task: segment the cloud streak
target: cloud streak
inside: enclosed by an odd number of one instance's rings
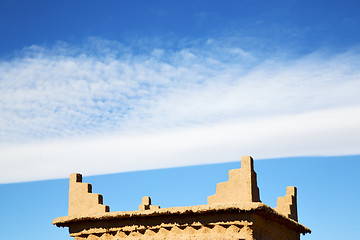
[[[247,52],[237,46],[221,45],[209,40],[202,44],[176,50],[154,48],[140,54],[115,42],[94,39],[86,47],[80,48],[59,44],[52,48],[33,46],[24,50],[18,57],[0,61],[0,141],[2,172],[0,182],[20,181],[64,177],[70,172],[77,171],[94,174],[237,160],[241,154],[249,154],[264,158],[277,156],[359,154],[354,143],[359,141],[360,96],[357,91],[360,87],[359,53],[352,51],[336,54],[317,52],[296,58],[288,56],[271,58],[260,56],[253,52]],[[34,169],[30,174],[26,167],[19,171],[18,164]]]

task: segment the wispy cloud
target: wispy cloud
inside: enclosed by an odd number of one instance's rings
[[[354,50],[336,54],[317,52],[296,58],[278,54],[272,58],[262,56],[233,45],[222,45],[213,40],[178,49],[154,48],[139,53],[119,43],[93,39],[82,47],[59,44],[51,48],[35,46],[26,49],[17,57],[0,61],[0,116],[1,182],[18,181],[60,177],[65,177],[69,172],[76,171],[93,174],[236,160],[242,154],[251,154],[262,158],[278,156],[342,154],[360,154],[354,142],[359,142],[360,124],[360,96],[357,91],[360,87],[360,54]]]

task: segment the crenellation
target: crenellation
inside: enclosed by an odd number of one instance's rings
[[[282,197],[278,197],[277,203],[277,207],[273,208],[280,213],[293,220],[298,221],[297,208],[297,188],[293,186],[288,186],[286,195]]]
[[[160,206],[152,205],[151,202],[151,198],[148,196],[144,196],[142,199],[142,203],[143,204],[139,205],[139,211],[152,210],[160,209]]]
[[[100,194],[92,193],[92,185],[88,183],[82,183],[82,175],[78,173],[74,173],[70,175],[69,182],[69,203],[68,216],[82,216],[92,214],[109,212],[109,206],[103,205],[103,196]]]
[[[208,204],[215,204],[235,202],[261,202],[260,199],[259,190],[257,186],[257,178],[256,173],[253,166],[253,159],[249,156],[243,156],[241,159],[241,169],[233,169],[229,171],[229,180],[226,182],[218,183],[217,185],[216,194],[208,197]]]

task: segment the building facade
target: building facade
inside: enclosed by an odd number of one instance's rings
[[[217,184],[216,194],[208,197],[206,205],[183,207],[162,208],[151,204],[151,197],[144,197],[138,211],[110,212],[108,206],[104,205],[100,194],[92,193],[91,184],[82,182],[82,174],[76,173],[70,175],[68,216],[54,219],[53,224],[59,227],[68,227],[70,235],[77,240],[109,240],[132,239],[197,239],[201,240],[210,239],[223,240],[227,239],[250,240],[299,240],[301,234],[311,233],[311,230],[297,222],[297,188],[288,186],[286,195],[278,198],[277,207],[272,208],[262,203],[257,185],[257,178],[254,169],[253,160],[249,155],[241,158],[241,168],[229,170],[229,181]]]

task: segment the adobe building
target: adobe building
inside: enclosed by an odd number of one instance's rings
[[[162,208],[152,205],[150,197],[144,197],[138,211],[109,212],[109,207],[104,205],[100,194],[92,193],[91,184],[83,183],[81,174],[75,173],[70,175],[68,216],[61,217],[54,219],[53,224],[59,227],[68,227],[70,235],[77,240],[109,240],[132,239],[152,239],[156,240],[165,239],[196,239],[203,240],[207,239],[226,240],[232,239],[243,240],[300,240],[300,234],[310,233],[312,231],[297,222],[297,193],[295,187],[287,187],[286,195],[278,198],[277,207],[272,208],[262,203],[260,199],[256,174],[253,168],[253,159],[249,156],[241,158],[241,168],[229,170],[229,181],[217,184],[216,194],[208,197],[206,205],[183,207]]]

